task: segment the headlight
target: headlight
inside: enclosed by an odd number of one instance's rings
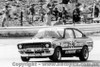
[[[21,49],[22,49],[22,45],[18,45],[18,48]]]
[[[45,45],[47,49],[48,48],[51,46],[48,44]]]

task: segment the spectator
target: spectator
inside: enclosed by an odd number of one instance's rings
[[[60,9],[59,13],[59,17],[60,19],[59,20],[63,19],[62,18],[62,11]]]
[[[31,13],[32,17],[32,21],[33,23],[34,14],[35,16],[35,11],[34,6],[36,5],[32,4],[30,9],[29,9]]]
[[[95,18],[99,16],[99,9],[96,5],[95,7],[94,16]]]
[[[62,16],[64,24],[66,24],[66,19],[68,18],[67,14],[68,15],[67,9],[66,11],[64,6],[63,8],[62,15]]]
[[[59,12],[57,8],[56,7],[54,11],[53,12],[54,17],[55,16],[57,22],[58,18]]]
[[[50,10],[47,14],[48,18],[47,16],[47,23],[46,21],[47,25],[51,26],[51,19],[52,15]]]
[[[41,17],[41,21],[44,22],[44,17],[46,13],[46,11],[42,6],[40,10]]]
[[[5,13],[7,18],[11,19],[10,12],[10,4],[6,4],[5,9]]]
[[[79,23],[80,19],[81,20],[80,16],[80,12],[79,5],[77,3],[76,7],[73,12],[73,23],[76,24],[74,23]]]
[[[4,10],[3,19],[2,23],[2,27],[4,27],[5,22],[9,19],[9,20],[12,19],[10,15],[10,4],[8,3],[6,3]]]
[[[31,13],[31,15],[34,15],[35,13],[34,5],[35,4],[31,5],[30,9],[29,9]]]

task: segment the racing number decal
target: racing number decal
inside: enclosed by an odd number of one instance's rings
[[[65,49],[70,48],[74,48],[74,43],[71,41],[67,41],[69,42],[63,42],[62,48],[63,47]]]
[[[77,51],[73,49],[75,48],[75,47],[73,42],[71,41],[67,41],[69,42],[65,42],[63,43],[64,47],[63,45],[63,49],[65,53],[66,54],[75,53]]]

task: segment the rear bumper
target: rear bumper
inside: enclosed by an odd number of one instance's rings
[[[26,57],[47,57],[53,55],[54,51],[54,48],[43,48],[45,49],[41,48],[31,48],[29,49],[20,49],[19,52],[21,55],[21,56]]]

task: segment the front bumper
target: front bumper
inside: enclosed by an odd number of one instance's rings
[[[54,51],[54,48],[29,48],[25,49],[19,49],[19,54],[20,52],[21,56],[26,57],[47,57],[53,55]]]

